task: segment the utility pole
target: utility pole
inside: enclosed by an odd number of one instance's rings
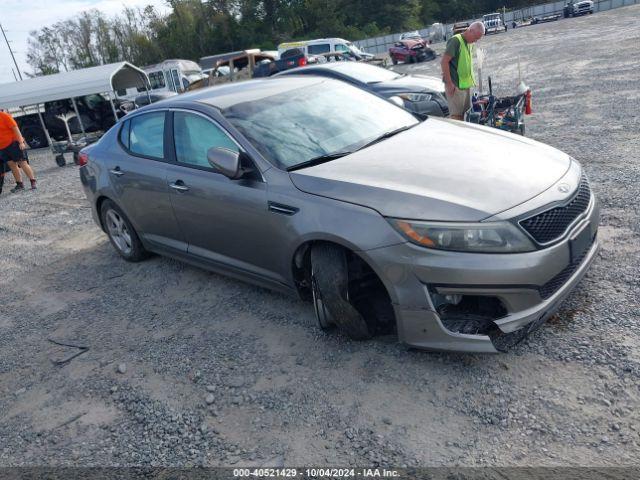
[[[10,43],[7,38],[6,34],[1,24],[0,25],[0,31],[1,31],[6,43],[12,58],[18,74],[20,80],[23,80],[21,72],[19,68],[12,49]]]

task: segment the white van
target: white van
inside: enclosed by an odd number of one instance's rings
[[[485,27],[486,34],[503,32],[507,32],[507,28],[503,21],[503,16],[499,13],[492,13],[483,16],[482,21]]]
[[[358,59],[367,60],[372,59],[374,55],[364,52],[351,42],[341,38],[325,38],[306,41],[288,42],[278,45],[278,54],[280,55],[284,52],[291,49],[298,48],[304,51],[306,55],[314,55],[337,52],[342,53],[351,53]]]
[[[190,84],[206,77],[198,63],[189,60],[177,59],[170,59],[157,64],[144,67],[141,69],[147,74],[150,83],[149,88],[152,93],[169,92],[182,93],[187,89]],[[137,88],[132,88],[125,90],[116,91],[118,98],[132,100],[137,96],[146,91],[142,85]]]

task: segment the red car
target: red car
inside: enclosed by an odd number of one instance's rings
[[[410,63],[414,63],[434,59],[436,55],[434,51],[428,46],[427,42],[423,40],[407,39],[396,42],[394,46],[389,49],[389,54],[394,65],[399,62]]]

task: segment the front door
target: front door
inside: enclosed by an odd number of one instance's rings
[[[119,148],[115,149],[107,161],[110,182],[116,194],[115,200],[131,221],[141,237],[148,242],[160,246],[186,251],[186,244],[178,226],[170,201],[169,190],[167,183],[167,164],[165,158],[165,146],[164,142],[165,118],[168,113],[163,111],[157,111],[133,116],[128,120],[124,121],[119,132]]]
[[[203,115],[192,112],[174,111],[173,123],[176,163],[169,166],[168,180],[172,191],[170,197],[178,222],[188,241],[188,252],[209,261],[217,266],[261,279],[283,284],[285,280],[274,271],[268,235],[264,235],[271,229],[272,216],[268,213],[267,188],[259,173],[239,180],[232,180],[219,173],[207,161],[207,150],[218,146],[239,152],[240,148],[218,124]]]

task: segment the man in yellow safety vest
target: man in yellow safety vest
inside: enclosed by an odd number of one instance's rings
[[[449,104],[450,118],[458,120],[463,120],[464,113],[471,107],[470,90],[476,83],[473,68],[473,44],[485,34],[485,27],[483,23],[478,21],[471,24],[463,33],[454,35],[447,43],[445,52],[442,57],[441,64],[446,95]]]

